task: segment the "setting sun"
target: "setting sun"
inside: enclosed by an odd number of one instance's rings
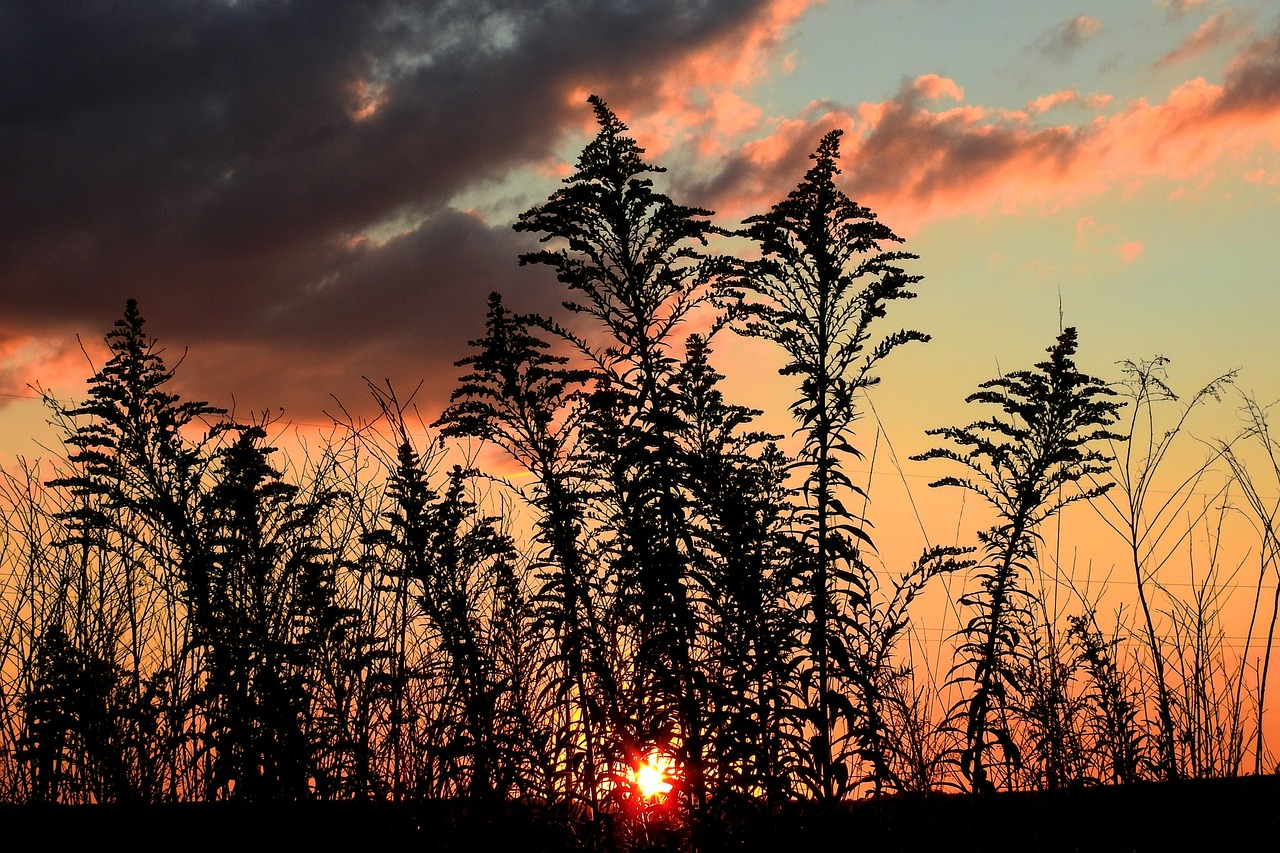
[[[644,800],[651,800],[663,797],[671,792],[672,786],[668,776],[674,764],[670,757],[663,755],[656,749],[651,751],[641,764],[636,767],[632,777],[633,782]]]

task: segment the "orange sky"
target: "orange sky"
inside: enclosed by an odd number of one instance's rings
[[[923,541],[971,541],[976,516],[924,486],[938,471],[905,460],[930,445],[924,429],[973,418],[961,401],[981,380],[1036,362],[1064,323],[1080,328],[1082,368],[1115,379],[1117,360],[1169,356],[1171,385],[1185,392],[1238,367],[1238,388],[1265,404],[1280,398],[1275,237],[1280,225],[1280,12],[1266,0],[1137,0],[1012,4],[990,0],[795,0],[428,4],[250,4],[203,0],[181,10],[166,4],[26,4],[8,15],[0,116],[0,293],[0,462],[37,454],[53,439],[31,386],[76,400],[127,297],[135,297],[172,362],[182,357],[179,391],[243,413],[275,412],[305,432],[324,426],[339,403],[357,414],[373,411],[364,376],[418,392],[424,411],[437,412],[452,389],[466,342],[481,332],[486,294],[500,289],[514,309],[555,312],[562,294],[545,270],[517,267],[516,255],[532,245],[509,228],[517,213],[547,198],[593,128],[587,93],[603,95],[667,172],[663,188],[680,201],[712,208],[726,228],[780,200],[801,177],[818,138],[833,126],[845,129],[842,186],[906,239],[921,295],[886,322],[931,333],[933,342],[896,352],[872,401],[903,470],[881,444],[873,513],[887,565],[909,559]],[[764,345],[724,338],[715,350],[732,401],[766,409],[766,425],[784,432],[790,389]],[[1173,466],[1185,470],[1239,429],[1237,396],[1199,412]],[[1116,566],[1115,540],[1079,511],[1070,518],[1070,562],[1105,577]],[[1220,559],[1247,574],[1257,546],[1240,530]],[[1209,538],[1199,537],[1180,556],[1176,590],[1203,562]],[[923,534],[906,499],[906,487],[921,508]]]

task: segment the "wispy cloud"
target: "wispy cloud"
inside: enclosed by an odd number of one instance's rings
[[[1032,43],[1031,48],[1034,52],[1058,60],[1067,60],[1103,30],[1103,23],[1097,19],[1082,15],[1065,20],[1044,33]]]
[[[1262,146],[1280,149],[1280,34],[1251,41],[1228,66],[1221,86],[1199,78],[1183,83],[1158,104],[1139,100],[1082,125],[1038,126],[1028,114],[1010,114],[969,104],[941,110],[921,95],[922,86],[911,80],[893,100],[850,107],[814,103],[806,116],[781,123],[774,133],[747,146],[714,177],[700,185],[703,203],[743,214],[779,200],[802,172],[813,145],[828,128],[845,128],[844,181],[851,195],[875,209],[892,226],[908,230],[931,218],[997,212],[1049,211],[1147,178],[1183,179]],[[1072,98],[1060,94],[1039,105],[1046,107]]]
[[[1156,4],[1165,8],[1169,20],[1178,20],[1194,9],[1204,6],[1209,0],[1155,0]]]
[[[1025,110],[1028,115],[1038,115],[1066,105],[1078,105],[1090,109],[1100,109],[1107,106],[1113,100],[1112,96],[1102,93],[1092,93],[1088,95],[1082,95],[1073,89],[1067,89],[1054,92],[1035,98],[1026,105]]]
[[[1145,245],[1140,241],[1128,241],[1119,245],[1116,250],[1124,264],[1128,264],[1132,263],[1142,255],[1145,249]]]
[[[1233,10],[1227,9],[1211,17],[1202,24],[1177,47],[1160,58],[1155,65],[1160,66],[1181,63],[1214,49],[1226,42],[1246,36],[1250,33],[1250,28]]]

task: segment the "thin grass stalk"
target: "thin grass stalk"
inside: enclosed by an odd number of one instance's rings
[[[1124,377],[1116,386],[1132,405],[1123,438],[1112,443],[1112,454],[1120,460],[1112,475],[1119,488],[1094,505],[1104,522],[1123,537],[1128,549],[1155,683],[1159,729],[1160,768],[1165,778],[1177,778],[1176,742],[1163,647],[1157,634],[1148,586],[1189,535],[1189,528],[1168,547],[1163,557],[1157,557],[1162,543],[1212,463],[1208,460],[1185,477],[1153,511],[1148,496],[1177,436],[1182,432],[1193,409],[1210,399],[1219,400],[1224,387],[1234,381],[1234,371],[1218,377],[1199,390],[1181,409],[1172,426],[1157,437],[1157,405],[1179,400],[1166,382],[1168,358],[1158,356],[1150,360],[1124,361],[1119,364]],[[1109,506],[1115,519],[1102,510]]]
[[[1267,574],[1276,573],[1280,564],[1280,529],[1277,525],[1277,518],[1280,513],[1280,500],[1269,506],[1250,471],[1235,449],[1236,442],[1219,442],[1218,447],[1243,495],[1252,515],[1250,519],[1260,535],[1259,572],[1246,642],[1246,653],[1253,634]],[[1254,773],[1260,775],[1265,752],[1263,717],[1264,705],[1272,652],[1280,609],[1280,583],[1278,581],[1272,599],[1257,690],[1257,702]],[[1271,435],[1266,409],[1247,396],[1244,401],[1245,428],[1239,438],[1255,438],[1276,477],[1276,483],[1280,485],[1280,456],[1276,453],[1280,445]]]

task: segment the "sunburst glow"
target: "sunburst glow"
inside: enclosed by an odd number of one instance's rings
[[[632,775],[632,780],[643,799],[654,800],[665,796],[671,792],[673,785],[668,779],[674,764],[672,759],[655,749],[636,767]]]

